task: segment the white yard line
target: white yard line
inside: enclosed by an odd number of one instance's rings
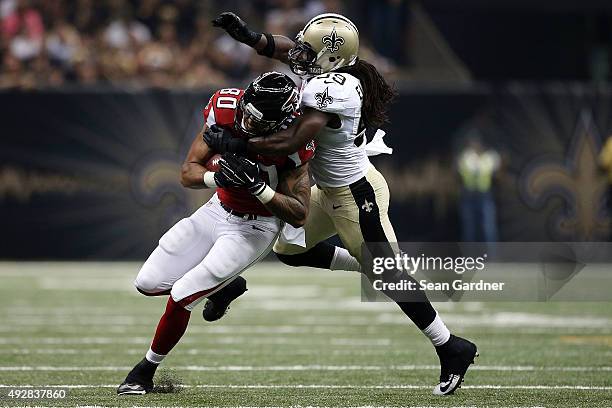
[[[426,406],[385,406],[369,405],[367,406],[341,406],[343,408],[480,408],[476,406]],[[233,406],[227,407],[223,406],[202,406],[202,408],[338,408],[339,406],[308,406],[292,405],[290,406]],[[178,406],[169,406],[165,407],[161,406],[144,406],[136,405],[132,408],[185,408]],[[539,406],[522,407],[518,406],[512,406],[510,407],[500,407],[503,408],[546,408]],[[100,408],[100,406],[76,406],[76,408]],[[20,408],[18,407],[10,407],[13,408]]]
[[[357,338],[323,338],[318,341],[304,339],[303,336],[295,337],[285,337],[273,336],[269,337],[261,336],[244,336],[240,337],[232,336],[216,336],[203,338],[188,337],[181,340],[181,344],[217,344],[276,345],[311,346],[314,344],[323,345],[333,345],[357,347],[372,346],[387,346],[391,344],[392,340],[388,338],[361,339]],[[96,344],[114,344],[112,345],[125,344],[142,345],[150,343],[150,337],[37,337],[0,337],[0,345],[48,344],[57,345]]]
[[[366,406],[341,406],[344,408],[480,408],[476,406],[445,406],[441,407],[435,406],[385,406],[370,405]],[[276,406],[235,406],[231,407],[209,406],[204,406],[201,408],[336,408],[336,406],[307,406],[294,405],[286,407]],[[132,406],[135,408],[184,408],[182,407],[162,407]],[[539,406],[533,406],[527,407],[513,406],[511,407],[501,407],[504,408],[546,408]],[[75,408],[98,408],[100,407],[94,406],[78,406]]]
[[[98,354],[108,353],[109,349],[84,347],[81,348],[0,348],[0,355],[30,355],[35,354],[54,355],[75,355]],[[252,350],[246,350],[227,348],[207,348],[200,349],[196,348],[184,349],[180,352],[189,355],[253,355]],[[321,350],[317,348],[307,349],[301,349],[290,348],[286,349],[278,349],[274,351],[274,355],[306,355],[321,354]],[[373,349],[359,350],[359,355],[397,355],[404,354],[409,355],[413,351],[399,349],[397,350]],[[146,347],[138,348],[123,348],[120,350],[112,350],[113,354],[142,355],[146,351]],[[356,351],[349,349],[337,349],[328,351],[332,355],[353,355]]]
[[[241,371],[249,372],[262,371],[385,371],[389,370],[402,371],[427,370],[439,370],[439,365],[311,365],[284,365],[262,366],[240,365],[210,366],[186,365],[188,366],[172,366],[174,370],[188,371],[236,372]],[[469,370],[479,371],[524,372],[536,372],[540,371],[557,372],[612,372],[612,366],[570,366],[566,367],[556,366],[517,366],[475,365]],[[0,366],[0,372],[39,371],[118,371],[130,370],[132,366],[46,366],[42,365],[38,366],[26,365],[22,366]]]
[[[211,389],[343,389],[394,390],[412,389],[421,390],[421,389],[430,390],[434,387],[430,385],[413,385],[409,384],[395,385],[345,385],[311,384],[251,384],[239,385],[207,384],[200,384],[196,385],[180,385],[184,388]],[[604,391],[612,391],[612,386],[567,385],[505,385],[488,384],[484,385],[471,385],[462,386],[462,389],[474,389],[481,390],[485,389],[506,390],[581,390]],[[0,384],[0,388],[55,388],[78,389],[105,388],[116,388],[118,384],[81,384],[77,385],[71,384],[59,385],[55,384],[51,385],[14,385]]]
[[[291,405],[289,406],[199,406],[203,408],[337,408],[341,406],[310,406]],[[344,408],[480,408],[476,406],[398,406],[380,406],[370,405],[368,406],[342,406]],[[132,408],[187,408],[182,406],[151,406],[133,405]],[[4,406],[0,408],[44,408],[42,406]],[[102,406],[94,405],[77,405],[76,408],[102,408]],[[531,406],[527,407],[515,406],[501,408],[546,408],[539,406]],[[111,406],[103,406],[106,408],[121,408],[118,406],[115,407]]]

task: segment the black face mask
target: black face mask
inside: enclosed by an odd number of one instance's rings
[[[290,50],[288,54],[289,64],[292,72],[298,75],[317,75],[322,73],[322,69],[316,64],[317,54],[309,44],[296,40],[296,46]]]
[[[280,125],[281,120],[276,120],[278,121],[260,119],[253,113],[249,111],[249,107],[244,105],[244,101],[241,100],[236,117],[235,123],[239,130],[247,137],[264,136],[273,133]]]

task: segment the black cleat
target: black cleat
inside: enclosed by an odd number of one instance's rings
[[[475,344],[463,338],[451,335],[449,341],[441,346],[435,348],[440,360],[441,368],[440,382],[433,390],[433,395],[452,395],[456,389],[460,388],[465,374],[470,365],[474,363],[474,358],[478,356],[477,348]]]
[[[153,378],[157,365],[150,362],[144,357],[129,373],[122,384],[118,387],[117,392],[118,395],[140,395],[148,393],[153,390]]]
[[[247,291],[246,281],[243,277],[239,276],[223,288],[209,297],[206,302],[202,313],[204,320],[211,322],[218,320],[224,316],[229,308],[230,303]]]

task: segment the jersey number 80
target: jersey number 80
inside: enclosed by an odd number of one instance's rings
[[[235,109],[237,108],[238,100],[237,96],[241,93],[240,89],[232,88],[228,88],[219,90],[219,97],[217,98],[216,105],[217,108]],[[223,95],[230,95],[228,96],[221,96]]]

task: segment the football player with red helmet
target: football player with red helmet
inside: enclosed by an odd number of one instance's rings
[[[136,289],[147,296],[168,295],[166,310],[160,320],[151,345],[145,356],[130,372],[117,390],[118,394],[144,394],[152,390],[154,373],[163,359],[178,342],[186,330],[192,309],[204,298],[214,299],[214,295],[221,289],[238,296],[246,290],[246,281],[238,275],[268,254],[280,233],[285,222],[295,227],[303,226],[309,210],[310,182],[308,175],[308,162],[314,153],[314,143],[310,142],[291,155],[274,157],[256,154],[245,156],[227,153],[219,161],[219,171],[212,171],[206,166],[215,152],[202,140],[205,132],[227,132],[234,140],[270,134],[288,125],[299,109],[298,90],[294,82],[286,75],[270,71],[258,77],[244,90],[236,88],[221,89],[214,93],[204,110],[204,127],[194,140],[182,166],[181,183],[188,188],[215,188],[217,194],[190,216],[179,221],[161,237],[158,245],[141,268],[135,281]],[[216,310],[226,311],[218,303]]]

